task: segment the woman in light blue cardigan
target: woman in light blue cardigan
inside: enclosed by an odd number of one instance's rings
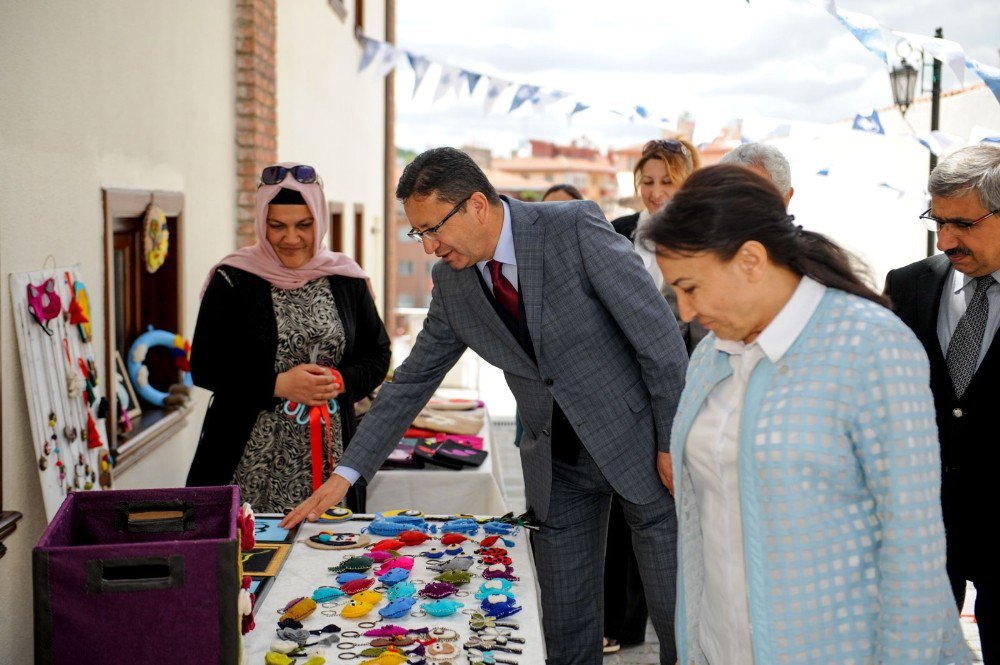
[[[643,240],[656,250],[665,279],[676,290],[682,319],[696,318],[712,332],[694,352],[673,429],[671,448],[679,529],[676,627],[679,662],[724,665],[787,663],[969,663],[945,571],[945,544],[939,497],[940,461],[927,358],[915,337],[885,306],[885,301],[853,274],[848,255],[828,239],[794,225],[771,182],[740,166],[715,166],[695,173],[648,229]]]

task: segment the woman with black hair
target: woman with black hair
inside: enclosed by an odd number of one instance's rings
[[[830,240],[796,225],[771,181],[739,166],[715,166],[694,173],[662,213],[656,215],[639,239],[655,252],[666,282],[676,289],[681,317],[701,322],[711,332],[693,354],[672,432],[671,447],[679,530],[676,626],[679,661],[733,665],[784,662],[968,663],[969,659],[945,572],[945,545],[939,497],[940,464],[926,353],[909,329],[885,307],[886,302],[854,273],[850,256]]]

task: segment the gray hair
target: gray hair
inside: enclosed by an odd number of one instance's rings
[[[789,163],[783,154],[775,147],[767,144],[757,143],[746,143],[737,147],[728,153],[720,160],[719,164],[733,164],[763,168],[770,176],[773,183],[781,195],[787,197],[791,189],[791,176]]]
[[[928,190],[932,196],[947,198],[963,195],[972,190],[976,190],[983,206],[989,211],[1000,210],[1000,147],[987,144],[979,144],[961,149],[943,158],[931,173],[928,183]]]

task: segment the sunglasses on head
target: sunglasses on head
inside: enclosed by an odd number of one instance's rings
[[[278,165],[273,165],[264,168],[261,173],[260,180],[258,186],[265,185],[277,185],[284,181],[290,173],[297,182],[304,184],[318,183],[323,184],[316,171],[313,167],[306,165],[299,165],[291,167],[286,167]]]
[[[685,156],[688,156],[688,151],[685,145],[679,141],[674,139],[654,139],[649,141],[643,146],[642,153],[644,155],[659,150],[663,150]]]

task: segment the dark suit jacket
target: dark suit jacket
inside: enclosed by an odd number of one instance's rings
[[[938,255],[889,272],[886,279],[885,292],[892,301],[895,312],[916,334],[925,348],[930,362],[932,391],[934,395],[941,448],[942,470],[942,505],[949,546],[949,564],[957,556],[970,576],[987,563],[986,558],[992,551],[979,539],[982,526],[995,518],[991,512],[999,504],[1000,436],[996,416],[998,389],[1000,378],[1000,341],[996,338],[983,340],[991,347],[961,399],[956,397],[937,333],[938,314],[945,282],[950,278],[950,263],[946,256]]]
[[[709,333],[697,320],[688,323],[681,320],[677,303],[677,299],[672,287],[664,285],[661,291],[676,319],[689,356],[704,337]],[[639,212],[617,218],[611,222],[615,231],[627,238],[634,244],[635,234],[640,213]]]
[[[524,430],[520,449],[528,504],[540,520],[547,516],[552,479],[551,459],[558,434],[555,403],[615,491],[630,502],[644,504],[657,500],[670,501],[656,471],[657,451],[668,452],[672,421],[683,385],[687,358],[673,318],[634,250],[610,228],[598,206],[589,201],[531,204],[508,199],[517,263],[518,287],[532,353],[526,352],[521,335],[513,335],[478,276],[476,266],[457,271],[438,261],[433,270],[433,294],[426,320],[409,356],[380,391],[340,463],[370,479],[444,377],[468,347],[502,371],[516,400]]]

